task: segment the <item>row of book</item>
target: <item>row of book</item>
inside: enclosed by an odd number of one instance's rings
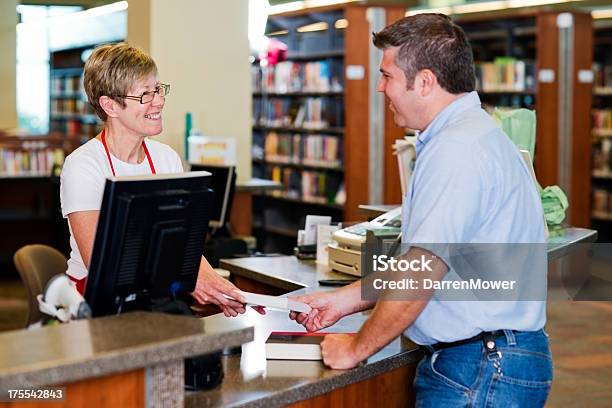
[[[252,75],[253,89],[260,92],[282,93],[303,92],[341,92],[343,87],[341,83],[342,73],[342,64],[338,61],[319,61],[302,63],[289,61],[283,61],[274,66],[262,67],[252,66]]]
[[[269,179],[282,183],[284,187],[283,191],[279,191],[278,194],[288,198],[326,204],[344,204],[343,197],[339,203],[338,193],[341,188],[342,180],[339,175],[330,174],[322,172],[302,170],[278,166],[273,166],[269,171]]]
[[[10,176],[46,176],[51,175],[53,168],[61,166],[64,160],[64,152],[58,148],[44,148],[24,150],[20,150],[0,148],[0,175],[5,177]]]
[[[531,91],[535,89],[535,71],[536,73],[535,63],[516,59],[508,57],[500,57],[491,62],[480,62],[475,64],[476,84],[478,89],[485,92],[510,92]]]
[[[593,212],[599,215],[609,216],[612,220],[612,194],[608,190],[601,188],[597,188],[593,190]]]
[[[83,85],[82,81],[81,76],[74,75],[72,76],[53,76],[51,79],[51,95],[60,95],[64,93],[70,94],[83,92]]]
[[[612,109],[592,109],[592,114],[593,128],[598,129],[605,129],[612,130]]]
[[[493,95],[484,93],[480,93],[480,97],[482,102],[482,107],[491,114],[496,109],[504,108],[505,109],[515,109],[524,108],[533,110],[535,107],[535,96],[530,94],[519,94],[513,93]]]
[[[87,100],[71,98],[57,98],[51,100],[51,104],[50,109],[52,114],[56,115],[69,114],[93,114],[93,109]]]
[[[593,63],[594,81],[594,87],[612,87],[612,65],[604,65],[600,63]]]
[[[342,127],[344,122],[343,107],[342,100],[338,99],[321,97],[314,97],[297,100],[293,99],[279,98],[261,99],[253,101],[253,117],[256,125],[275,127],[293,127],[315,129],[322,129],[330,127]]]
[[[333,168],[341,166],[341,141],[338,137],[321,135],[310,135],[290,134],[270,132],[266,135],[264,148],[265,154],[265,159],[269,162],[291,163]]]
[[[612,139],[606,138],[603,138],[600,143],[593,145],[593,169],[594,175],[599,176],[607,176],[612,175]]]
[[[52,119],[50,122],[50,132],[58,132],[70,137],[78,136],[85,141],[96,136],[102,130],[102,124],[97,122],[95,123],[80,121],[82,120],[71,118],[73,119],[59,120]]]

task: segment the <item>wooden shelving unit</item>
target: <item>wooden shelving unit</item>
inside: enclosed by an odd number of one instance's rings
[[[82,78],[84,62],[83,57],[93,46],[56,51],[51,54],[50,84],[50,108],[49,127],[52,132],[56,132],[71,138],[77,138],[83,143],[96,135],[101,129],[102,124],[87,101],[83,86]]]
[[[0,229],[3,233],[3,237],[0,241],[0,268],[8,275],[14,270],[12,258],[16,250],[22,246],[33,242],[50,245],[67,254],[69,250],[67,225],[60,212],[59,189],[59,178],[53,173],[58,171],[65,152],[69,152],[78,146],[78,141],[57,134],[43,135],[8,135],[0,133],[0,188],[2,195],[0,202]]]
[[[472,44],[476,61],[493,61],[499,57],[511,57],[533,65],[534,69],[531,73],[533,83],[522,90],[495,92],[478,90],[484,105],[507,107],[524,107],[535,110],[537,114],[535,169],[538,180],[542,186],[561,185],[568,195],[570,206],[567,220],[576,226],[590,227],[591,170],[585,163],[590,163],[591,145],[590,109],[592,94],[592,84],[578,81],[577,71],[591,69],[592,53],[591,19],[590,14],[572,11],[573,23],[572,53],[564,54],[560,49],[561,34],[556,20],[561,12],[532,8],[513,13],[503,12],[476,15],[458,16],[456,20],[465,30]],[[564,66],[560,66],[560,56],[567,56],[574,70],[569,84],[564,82],[562,76]],[[561,135],[560,118],[571,117],[571,128],[567,142]],[[562,100],[572,100],[571,112],[567,115],[560,113]],[[550,80],[539,80],[545,69],[552,73]],[[566,157],[560,157],[560,150],[565,143],[569,152]],[[564,97],[561,93],[564,85],[568,85],[569,94]]]
[[[350,4],[338,6],[330,6],[270,16],[266,33],[281,33],[270,37],[282,41],[288,45],[287,59],[290,68],[301,73],[293,78],[302,84],[280,83],[281,89],[276,89],[276,79],[262,82],[262,78],[267,79],[266,71],[254,70],[254,80],[253,173],[254,177],[271,178],[283,174],[282,180],[288,191],[253,196],[253,209],[254,229],[262,250],[290,253],[296,242],[297,230],[303,227],[306,214],[330,215],[334,221],[355,220],[362,218],[357,206],[368,202],[367,175],[368,146],[365,140],[369,122],[368,93],[368,80],[369,62],[367,50],[371,41],[371,35],[366,16],[367,6]],[[321,99],[323,104],[322,117],[331,116],[326,123],[303,125],[295,124],[301,104],[311,99]],[[326,187],[321,195],[313,197],[304,194],[304,175],[309,171],[323,176],[315,179],[319,184],[325,179]],[[286,143],[275,154],[266,154],[266,142],[271,135],[289,138],[297,145],[288,150]],[[273,107],[280,110],[282,103],[291,112],[284,124],[269,123],[277,119],[262,105],[271,101],[275,103]],[[331,138],[321,144],[322,151],[313,142],[315,155],[325,156],[307,159],[308,152],[304,147],[310,137]],[[349,65],[360,65],[366,74],[362,80],[345,79],[345,68]],[[405,11],[404,7],[385,7],[387,24],[402,17]],[[312,31],[301,29],[313,23],[326,23],[328,28]],[[397,169],[389,149],[387,161],[393,161],[389,169],[395,176]],[[402,137],[402,129],[393,129],[389,137]],[[304,78],[314,78],[314,83],[324,86],[306,86],[307,82]],[[338,153],[328,159],[330,144]],[[389,184],[399,191],[399,180]],[[337,202],[343,196],[336,193],[343,189],[345,200]],[[298,176],[284,177],[284,173]],[[297,153],[298,143],[303,148]],[[393,120],[388,114],[386,120]]]
[[[592,150],[593,154],[592,161],[592,208],[591,217],[593,227],[598,230],[601,241],[608,242],[612,239],[612,52],[609,47],[612,42],[612,20],[601,20],[593,22],[593,48],[595,81],[593,89],[592,125]]]

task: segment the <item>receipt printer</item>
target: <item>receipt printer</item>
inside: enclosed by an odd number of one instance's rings
[[[366,243],[368,233],[377,239],[394,239],[401,233],[401,206],[380,216],[369,222],[363,222],[335,232],[332,236],[332,241],[329,245],[329,267],[336,271],[358,276],[362,276],[361,260],[362,254],[362,245]]]

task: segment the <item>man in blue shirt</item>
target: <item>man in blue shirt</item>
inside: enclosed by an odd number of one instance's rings
[[[416,163],[402,211],[402,242],[406,244],[430,243],[432,247],[414,245],[403,257],[409,261],[427,255],[431,258],[429,279],[439,283],[455,273],[447,255],[434,249],[436,244],[494,244],[517,243],[543,245],[546,241],[541,203],[527,167],[517,149],[483,109],[475,89],[474,66],[471,48],[464,32],[446,16],[437,14],[422,14],[404,18],[374,34],[373,44],[384,52],[380,67],[381,76],[377,90],[387,96],[397,126],[419,130]],[[427,350],[426,356],[419,364],[414,384],[418,406],[544,406],[552,380],[552,365],[547,336],[543,330],[545,322],[545,295],[528,301],[521,299],[498,301],[466,300],[443,300],[432,289],[416,288],[417,295],[405,300],[389,300],[384,297],[375,302],[362,296],[362,281],[332,292],[316,293],[297,298],[313,307],[310,313],[290,314],[310,331],[316,331],[333,324],[343,316],[375,307],[372,313],[357,335],[329,334],[321,345],[324,363],[333,368],[344,369],[353,367],[379,350],[402,333]],[[519,283],[534,277],[545,282],[545,270],[526,267],[517,272]]]

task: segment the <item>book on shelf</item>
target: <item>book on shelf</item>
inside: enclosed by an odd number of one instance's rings
[[[330,127],[343,127],[343,105],[342,101],[324,97],[311,97],[300,99],[273,98],[253,101],[253,112],[255,124],[270,127],[289,127],[313,129],[324,129]]]
[[[341,166],[341,160],[340,156],[341,142],[339,138],[333,136],[317,135],[307,135],[280,133],[272,131],[265,135],[264,149],[266,162],[273,163],[301,164],[315,167],[334,168]]]
[[[535,63],[529,62],[508,57],[498,57],[492,62],[476,62],[475,67],[476,81],[477,89],[484,92],[516,92],[531,91],[535,89]]]
[[[77,93],[81,92],[83,88],[81,77],[80,75],[70,75],[62,76],[58,75],[51,78],[51,96],[57,95]]]
[[[612,139],[607,138],[601,140],[601,143],[595,144],[593,146],[593,173],[609,174],[612,168]]]
[[[315,203],[326,204],[344,204],[342,203],[336,203],[336,196],[342,182],[342,176],[335,174],[330,174],[320,171],[301,170],[293,168],[277,166],[273,166],[270,170],[269,179],[279,182],[284,186],[282,191],[272,192],[272,195]]]
[[[54,165],[62,165],[64,158],[64,153],[61,149],[48,147],[40,148],[35,147],[30,149],[14,149],[0,148],[0,175],[5,176],[50,176]]]
[[[608,214],[612,212],[612,195],[608,190],[601,188],[595,188],[593,191],[593,212],[603,214]]]
[[[324,61],[303,62],[283,61],[274,66],[270,66],[259,68],[255,66],[251,70],[253,89],[257,92],[263,92],[281,94],[287,94],[305,92],[317,93],[338,92],[342,92],[342,85],[340,81],[342,70],[341,64],[336,62]]]
[[[321,343],[324,339],[326,335],[331,333],[323,332],[316,332],[312,333],[304,332],[272,332],[266,343],[266,358],[276,360],[322,360],[321,349]]]
[[[612,109],[592,109],[592,118],[593,128],[599,130],[605,130],[612,131]]]
[[[596,62],[594,62],[592,66],[594,75],[594,88],[612,88],[612,65],[606,65]]]

